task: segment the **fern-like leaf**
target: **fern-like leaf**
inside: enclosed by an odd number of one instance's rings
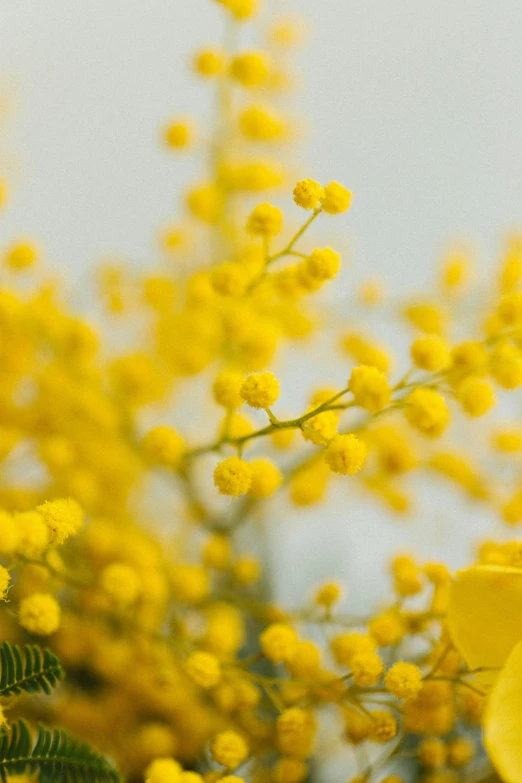
[[[22,651],[18,645],[12,645],[5,640],[0,647],[0,697],[4,697],[24,693],[44,693],[49,694],[62,678],[64,674],[57,657],[47,648],[43,649],[36,645],[25,645]]]
[[[0,736],[0,780],[5,783],[9,775],[38,774],[40,783],[118,783],[119,779],[118,773],[106,758],[79,740],[72,737],[62,729],[50,729],[42,725],[38,726],[36,737],[32,737],[27,723],[23,719],[11,725],[10,729]]]

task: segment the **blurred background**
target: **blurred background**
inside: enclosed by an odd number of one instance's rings
[[[518,0],[438,0],[432,3],[415,0],[264,0],[276,10],[305,17],[310,37],[296,57],[301,87],[295,103],[304,117],[299,176],[342,181],[355,192],[354,206],[334,227],[346,239],[354,277],[381,276],[390,291],[421,292],[431,285],[437,260],[452,242],[472,241],[480,267],[494,263],[506,233],[522,228],[522,108],[521,103],[522,39],[522,3]],[[204,130],[210,118],[208,89],[187,72],[193,49],[222,40],[222,13],[212,0],[92,0],[88,2],[4,0],[0,14],[0,92],[7,97],[6,118],[1,124],[0,163],[13,192],[1,223],[2,244],[25,235],[39,240],[46,258],[80,285],[90,265],[112,255],[143,265],[157,254],[157,232],[176,216],[178,193],[200,170],[198,160],[168,156],[160,145],[161,127],[170,116],[192,115]],[[276,506],[267,544],[273,551],[276,586],[283,600],[298,604],[309,581],[338,577],[355,584],[353,599],[366,603],[378,597],[381,587],[375,575],[387,554],[408,544],[422,554],[447,557],[453,566],[465,561],[470,537],[492,528],[466,501],[447,491],[447,504],[433,506],[428,485],[417,521],[398,524],[381,519],[382,512],[339,488],[327,508],[306,510],[294,523],[290,508]],[[327,360],[316,362],[316,378],[297,356],[282,377],[287,401],[303,398],[317,380],[343,382],[346,368],[325,376]],[[381,325],[387,343],[395,342],[385,323]]]

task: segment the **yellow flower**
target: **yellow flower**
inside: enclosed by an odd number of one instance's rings
[[[248,376],[243,383],[240,392],[242,399],[250,406],[257,409],[268,408],[272,406],[279,396],[280,387],[279,382],[273,373],[267,371],[260,373],[253,373]]]
[[[140,579],[134,568],[124,563],[119,563],[115,562],[108,565],[104,568],[100,576],[100,584],[102,589],[107,596],[118,605],[127,606],[133,603],[137,598],[139,594],[141,586]]]
[[[324,189],[324,196],[321,203],[322,209],[329,214],[335,215],[347,211],[351,205],[352,193],[339,183],[334,181],[326,185]]]
[[[450,361],[450,352],[446,341],[437,335],[421,335],[412,343],[411,350],[411,355],[414,362],[419,368],[432,372],[440,370],[448,365]]]
[[[185,448],[185,444],[183,438],[178,434],[174,428],[164,425],[159,425],[148,432],[144,437],[142,441],[142,448],[147,458],[154,464],[175,467],[179,464]]]
[[[422,687],[422,673],[418,667],[411,663],[403,661],[398,661],[388,671],[384,679],[385,686],[388,691],[398,699],[409,699],[415,697],[420,691]]]
[[[296,632],[291,626],[281,623],[276,623],[269,626],[260,634],[260,643],[264,654],[274,663],[281,663],[292,659],[297,649],[298,643],[298,637]]]
[[[221,681],[221,668],[218,659],[210,653],[199,651],[192,654],[187,660],[185,664],[185,671],[190,678],[195,683],[202,688],[207,689],[215,687]]]
[[[228,769],[235,769],[243,763],[247,758],[249,754],[249,748],[244,738],[235,731],[224,731],[216,735],[211,742],[210,747],[212,758],[219,764]]]
[[[11,577],[10,573],[4,566],[0,566],[0,600],[5,600],[7,595],[8,590]]]
[[[249,492],[250,496],[260,499],[268,497],[274,493],[280,486],[283,480],[283,475],[277,466],[271,460],[264,458],[259,458],[251,461],[252,475],[252,480]]]
[[[20,625],[31,633],[38,635],[51,635],[59,628],[61,615],[60,608],[56,600],[52,595],[45,593],[36,593],[20,601],[19,618]]]
[[[158,758],[150,763],[145,772],[145,783],[181,783],[182,768],[174,759],[166,758]]]
[[[212,389],[214,398],[217,403],[222,406],[229,409],[235,409],[241,406],[243,402],[240,392],[244,380],[244,376],[241,373],[232,371],[223,371],[218,374],[214,381]]]
[[[266,81],[269,71],[269,67],[267,59],[264,53],[260,52],[251,51],[242,53],[234,57],[229,68],[231,77],[240,83],[243,87],[248,88],[259,87]]]
[[[34,265],[38,259],[39,253],[38,249],[33,243],[27,242],[21,242],[10,247],[7,251],[5,257],[5,262],[8,267],[14,271],[19,271]]]
[[[253,473],[252,468],[249,463],[236,456],[232,456],[218,463],[214,471],[214,483],[220,493],[234,497],[247,493],[251,487]]]
[[[179,150],[187,148],[191,144],[192,138],[192,129],[188,122],[181,121],[172,121],[165,129],[164,134],[164,138],[166,145],[173,149]]]
[[[277,116],[267,109],[260,106],[255,105],[248,107],[241,112],[239,119],[240,128],[243,135],[250,140],[262,142],[267,141],[272,141],[281,137],[284,131],[284,126]]]
[[[199,75],[206,78],[210,78],[219,74],[224,69],[225,57],[223,52],[217,49],[204,49],[196,54],[194,61],[194,69]]]
[[[435,438],[439,437],[444,431],[449,421],[449,412],[445,400],[439,393],[432,389],[423,388],[419,388],[411,392],[406,399],[406,406],[405,414],[410,425],[428,437]]]
[[[322,249],[316,248],[312,253],[304,262],[304,273],[313,281],[318,282],[322,282],[333,279],[339,271],[341,263],[341,256],[331,248],[327,247]]]
[[[491,384],[486,381],[479,378],[472,377],[465,380],[459,386],[457,390],[457,396],[464,410],[472,417],[480,417],[487,413],[495,403],[495,393]]]
[[[360,365],[359,367],[355,367],[352,371],[348,386],[354,397],[356,404],[371,412],[377,412],[383,408],[388,404],[390,397],[390,390],[386,375],[374,366],[364,365]]]
[[[82,526],[84,514],[78,503],[72,499],[60,499],[53,501],[47,501],[36,509],[41,515],[49,530],[49,539],[50,543],[62,544],[69,536],[77,534]]]
[[[308,210],[317,209],[321,201],[325,196],[325,190],[319,183],[312,179],[305,179],[297,182],[293,191],[293,197],[296,204],[302,208]]]
[[[256,236],[263,236],[268,238],[272,238],[281,232],[283,224],[283,216],[281,210],[267,202],[257,205],[251,213],[248,219],[246,228],[249,233]]]
[[[325,451],[325,459],[331,470],[337,473],[348,475],[353,475],[361,469],[367,457],[367,448],[364,442],[355,435],[351,433],[334,436],[328,445]]]

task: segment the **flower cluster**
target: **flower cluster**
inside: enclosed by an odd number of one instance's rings
[[[211,137],[205,139],[191,119],[171,117],[160,136],[167,155],[198,154],[207,161],[204,176],[182,193],[181,219],[162,230],[160,261],[140,274],[124,265],[101,265],[97,279],[99,323],[74,311],[47,271],[41,251],[31,239],[18,240],[2,250],[3,282],[0,292],[0,588],[3,637],[15,643],[45,637],[69,675],[58,695],[43,706],[28,699],[28,716],[63,725],[116,759],[127,779],[161,783],[304,783],[325,758],[338,753],[344,778],[359,783],[400,783],[419,775],[430,783],[485,779],[489,771],[479,735],[484,715],[486,751],[507,783],[522,780],[521,670],[522,544],[488,542],[481,547],[479,564],[453,578],[445,564],[400,553],[391,560],[388,598],[365,618],[355,606],[346,614],[341,584],[326,582],[290,611],[273,601],[259,531],[265,519],[283,520],[281,509],[321,508],[335,487],[347,500],[376,503],[392,516],[417,514],[418,487],[428,480],[442,497],[453,491],[510,527],[522,524],[522,426],[505,419],[522,384],[522,238],[509,240],[494,280],[482,292],[468,281],[469,259],[456,251],[446,258],[432,297],[394,305],[377,281],[367,280],[351,300],[358,328],[332,313],[329,288],[344,285],[342,252],[311,236],[349,218],[353,194],[340,182],[291,177],[287,163],[296,133],[285,109],[291,80],[288,51],[300,38],[294,22],[277,21],[257,48],[241,48],[241,31],[261,13],[255,0],[217,0],[227,26],[226,44],[196,52],[193,73],[215,92],[217,109]],[[310,342],[326,321],[336,344],[329,378],[296,391],[285,357]],[[408,344],[395,354],[372,335],[367,321],[382,304],[407,328]],[[10,194],[0,181],[0,207]]]

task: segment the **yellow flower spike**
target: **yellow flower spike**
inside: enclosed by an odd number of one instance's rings
[[[450,588],[448,615],[448,627],[454,644],[471,669],[484,668],[498,669],[502,667],[514,647],[522,638],[522,570],[508,566],[478,565],[457,573],[451,583]],[[498,671],[482,672],[478,675],[482,681],[492,683],[497,676]]]
[[[506,783],[520,783],[522,776],[522,642],[518,642],[512,650],[503,668],[497,678],[488,700],[483,720],[484,743],[490,758],[502,779]]]

